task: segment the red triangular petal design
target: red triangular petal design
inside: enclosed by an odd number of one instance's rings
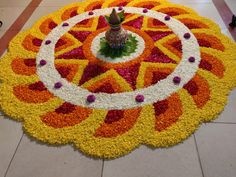
[[[108,26],[108,24],[103,16],[100,16],[98,22],[97,29],[100,29]]]
[[[94,64],[89,64],[85,69],[81,79],[79,85],[81,85],[87,81],[107,71],[108,70],[98,65]]]
[[[163,38],[163,37],[168,36],[168,35],[174,33],[172,32],[171,32],[167,31],[169,32],[157,31],[144,31],[155,41],[156,41]]]
[[[151,55],[144,60],[145,61],[149,62],[153,62],[168,63],[175,63],[177,62],[173,60],[163,53],[159,48],[155,47],[152,49]]]
[[[109,94],[114,93],[115,93],[115,91],[110,83],[106,83],[104,84],[98,88],[94,90],[94,93],[98,93],[101,92],[106,93],[111,93]]]
[[[124,68],[118,68],[116,69],[117,73],[123,77],[131,86],[134,90],[136,87],[136,81],[139,71],[140,64],[138,64]]]
[[[83,52],[82,47],[78,47],[80,48],[74,48],[74,49],[70,51],[60,55],[57,57],[55,58],[60,59],[85,59],[84,53]]]
[[[124,116],[124,110],[109,110],[107,114],[105,119],[105,123],[110,124],[114,122],[116,122],[123,118]]]
[[[81,42],[84,42],[88,36],[89,35],[92,33],[88,31],[72,31],[72,30],[68,32]]]
[[[135,19],[125,23],[123,25],[129,26],[133,27],[137,29],[141,29],[143,22],[143,17],[139,17]]]

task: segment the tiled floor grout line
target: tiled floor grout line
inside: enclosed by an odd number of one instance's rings
[[[198,159],[200,166],[202,174],[202,177],[205,177],[204,174],[201,160],[199,151],[196,138],[195,135],[196,134],[193,134],[195,145],[197,153]]]
[[[22,135],[18,143],[14,153],[10,161],[8,166],[4,175],[4,177],[6,177],[12,162],[14,158],[20,144],[24,135],[23,131],[22,134]]]
[[[103,177],[103,172],[105,160],[103,159],[102,165],[101,176],[102,177]]]

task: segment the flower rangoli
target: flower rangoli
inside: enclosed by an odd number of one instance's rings
[[[12,118],[23,122],[24,130],[31,136],[41,141],[57,145],[70,143],[88,155],[103,158],[114,158],[128,153],[141,144],[145,144],[155,147],[166,147],[174,145],[182,141],[192,134],[199,126],[203,122],[211,121],[222,111],[227,101],[227,96],[232,88],[236,86],[236,44],[230,39],[221,33],[220,28],[212,21],[200,16],[191,9],[162,0],[126,0],[114,1],[91,0],[72,4],[42,18],[30,29],[20,33],[9,43],[9,50],[0,61],[1,70],[0,75],[2,82],[0,89],[0,104],[3,111]],[[103,15],[110,14],[113,8],[118,11],[125,10],[125,20],[122,24],[123,28],[127,30],[130,38],[126,48],[120,55],[104,49],[104,42],[105,32],[109,27]]]

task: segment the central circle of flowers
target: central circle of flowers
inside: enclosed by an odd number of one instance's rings
[[[171,28],[181,40],[182,46],[184,52],[183,57],[177,68],[165,79],[157,83],[150,87],[129,92],[109,94],[105,93],[93,94],[95,98],[90,104],[80,100],[87,100],[88,95],[92,95],[92,93],[85,89],[68,82],[60,77],[59,73],[50,65],[54,60],[54,48],[55,44],[58,40],[58,38],[68,31],[70,26],[73,26],[80,21],[91,17],[88,16],[104,15],[111,12],[112,8],[94,10],[93,14],[89,13],[79,15],[73,18],[68,20],[59,26],[46,37],[45,41],[45,45],[42,45],[37,57],[37,61],[40,62],[43,58],[48,63],[41,67],[37,67],[38,73],[40,78],[50,91],[64,100],[75,105],[77,105],[94,108],[113,109],[119,107],[125,109],[135,107],[137,106],[137,99],[136,95],[142,95],[146,99],[138,99],[139,104],[142,105],[149,104],[167,98],[171,94],[175,92],[179,89],[193,77],[200,61],[200,52],[198,43],[191,31],[181,22],[166,15],[155,11],[132,7],[124,7],[124,10],[129,13],[145,14],[146,15],[157,19],[161,21]],[[170,82],[174,83],[169,89],[165,89]],[[189,58],[194,57],[194,62],[189,62]],[[60,82],[58,89],[52,89]],[[150,97],[148,93],[158,93],[160,94],[155,94]],[[189,48],[190,43],[194,47]],[[165,94],[165,97],[161,96]]]

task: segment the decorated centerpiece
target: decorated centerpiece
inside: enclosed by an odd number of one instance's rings
[[[110,25],[110,29],[106,32],[105,37],[107,42],[111,48],[115,49],[119,49],[124,47],[126,42],[128,38],[128,36],[127,32],[124,28],[123,29],[121,24],[124,20],[124,11],[117,13],[115,9],[113,9],[111,14],[109,15],[111,16],[105,16],[107,21],[109,24]]]
[[[112,11],[112,12],[109,16],[105,16],[106,20],[110,27],[105,33],[105,37],[101,38],[100,41],[100,48],[99,53],[107,58],[115,59],[120,58],[127,56],[130,56],[130,54],[134,53],[137,48],[137,41],[136,37],[128,33],[127,30],[122,27],[122,23],[125,19],[124,10],[118,13],[116,11],[114,7]]]

